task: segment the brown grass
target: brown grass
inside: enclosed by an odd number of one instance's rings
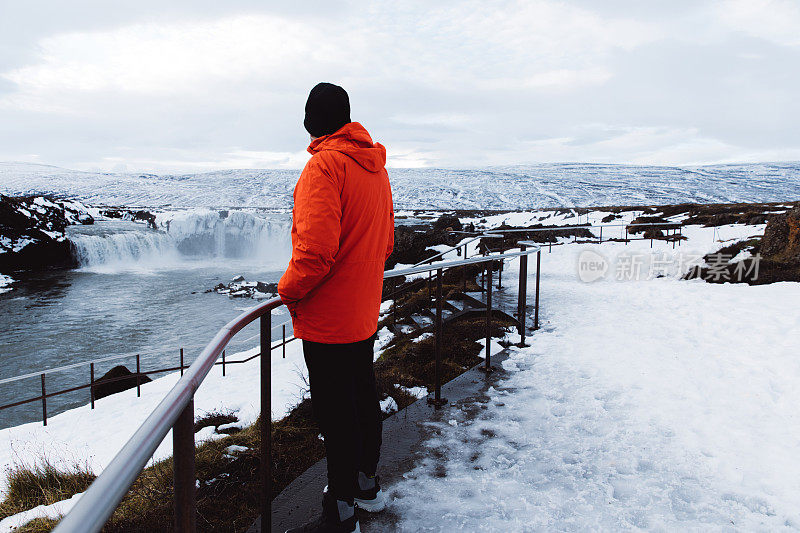
[[[7,488],[4,499],[0,505],[0,520],[4,518],[35,507],[39,505],[49,505],[71,497],[77,493],[82,492],[93,482],[96,476],[90,472],[87,465],[74,464],[66,470],[62,470],[54,466],[46,458],[31,466],[21,465],[13,467],[7,471]]]

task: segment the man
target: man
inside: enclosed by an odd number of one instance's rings
[[[313,155],[305,167],[294,190],[294,200],[291,261],[278,286],[279,295],[291,312],[295,336],[303,340],[303,350],[308,371],[314,415],[324,438],[328,469],[328,486],[323,495],[323,513],[319,519],[292,532],[360,532],[353,504],[374,513],[384,508],[383,496],[375,476],[381,442],[381,414],[373,367],[373,345],[377,327],[385,261],[393,250],[394,224],[391,190],[385,166],[386,152],[359,123],[350,121],[349,98],[344,88],[328,83],[320,83],[312,89],[306,104],[304,125],[313,140],[307,150]]]

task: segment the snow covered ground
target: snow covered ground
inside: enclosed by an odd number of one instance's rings
[[[137,398],[135,388],[96,401],[94,411],[87,405],[61,413],[48,419],[48,426],[36,422],[0,430],[0,463],[7,468],[16,465],[30,465],[42,458],[47,458],[52,464],[68,467],[75,464],[87,464],[97,475],[106,466],[181,376],[176,371],[142,386],[142,396]],[[222,376],[221,366],[214,367],[195,395],[195,418],[212,411],[231,412],[239,418],[238,426],[253,424],[260,413],[260,384],[259,358],[246,363],[226,365],[226,377]],[[286,359],[282,358],[280,347],[272,351],[272,417],[277,420],[285,416],[292,407],[299,402],[305,391],[306,370],[303,362],[301,341],[294,341],[286,344]],[[160,460],[172,455],[172,438],[170,432],[156,451],[153,459]],[[227,361],[240,360],[257,353],[258,348],[235,354],[227,354]],[[197,432],[197,440],[222,437],[215,434],[212,426]],[[5,488],[6,479],[0,475],[0,495]]]
[[[799,315],[800,283],[754,286],[682,281],[671,273],[659,278],[651,270],[667,263],[674,265],[720,248],[712,228],[688,227],[683,233],[691,238],[676,249],[658,240],[651,251],[649,241],[560,246],[542,254],[542,329],[529,338],[530,348],[513,348],[504,366],[510,373],[489,391],[485,411],[478,402],[448,408],[425,447],[431,452],[403,480],[388,489],[401,531],[596,531],[649,529],[659,531],[800,530],[800,418],[796,410],[800,402]],[[579,280],[578,265],[588,250],[600,254],[609,265],[604,277],[590,284]],[[717,232],[724,239],[737,239],[761,232],[763,227],[723,226]],[[629,276],[630,257],[641,257],[639,276]],[[517,262],[507,270],[512,284]]]
[[[12,290],[11,285],[14,281],[12,278],[6,275],[0,274],[0,294]]]
[[[763,232],[763,226],[724,226],[716,229],[691,226],[683,229],[689,240],[675,249],[663,242],[635,241],[630,243],[568,244],[542,253],[542,330],[532,335],[530,348],[514,349],[504,366],[511,374],[490,392],[486,411],[472,405],[452,406],[426,447],[440,451],[442,459],[425,459],[399,483],[388,488],[402,530],[489,530],[494,531],[648,529],[800,529],[800,459],[795,454],[800,443],[800,421],[793,411],[800,398],[800,365],[795,356],[800,323],[794,304],[800,296],[800,284],[784,283],[766,286],[716,285],[677,279],[690,263],[730,242]],[[46,428],[36,423],[0,430],[0,462],[5,465],[30,464],[43,455],[56,464],[86,463],[98,474],[180,376],[174,373],[143,386],[141,399],[131,390],[98,401],[93,412],[86,406],[51,417]],[[219,366],[213,369],[195,397],[196,413],[233,410],[243,425],[254,422],[258,414],[258,359],[229,367],[223,379]],[[300,342],[291,342],[284,360],[278,350],[273,351],[273,419],[281,418],[303,395],[305,375]],[[580,282],[579,264],[605,264],[601,278],[593,283]],[[532,213],[490,217],[486,225],[526,223]],[[518,273],[516,261],[505,267],[504,285],[513,293]],[[545,223],[578,223],[578,215],[551,215]],[[154,456],[157,460],[172,455],[169,434]],[[383,332],[375,351],[387,343],[391,334]],[[213,428],[204,429],[198,438],[214,438]],[[592,213],[589,221],[595,222],[605,213]],[[252,350],[227,359],[246,357]]]

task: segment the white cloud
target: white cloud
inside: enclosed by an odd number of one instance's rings
[[[123,164],[136,170],[303,166],[307,136],[302,127],[303,104],[310,87],[322,80],[343,84],[350,94],[354,114],[389,151],[390,166],[469,166],[544,161],[699,162],[767,154],[776,159],[797,153],[800,79],[788,66],[798,61],[800,9],[794,0],[677,1],[671,4],[544,0],[444,1],[434,3],[410,0],[397,3],[354,2],[320,13],[305,6],[277,11],[229,6],[207,14],[190,3],[174,8],[168,18],[133,16],[93,27],[83,21],[71,31],[67,22],[23,51],[0,76],[0,159],[22,159],[35,152],[41,161],[67,166],[112,168]],[[5,44],[21,46],[19,39],[0,34],[0,61]],[[35,16],[26,23],[39,29]]]
[[[113,91],[159,94],[181,94],[205,90],[208,84],[237,82],[245,80],[280,83],[283,76],[302,68],[302,63],[317,54],[313,43],[322,39],[313,28],[298,22],[260,15],[234,17],[216,21],[163,25],[152,23],[93,33],[68,33],[48,37],[39,43],[42,62],[17,69],[5,74],[5,78],[19,85],[21,92],[42,93],[58,91],[66,93],[74,92]]]
[[[417,114],[395,115],[390,118],[397,123],[416,126],[462,126],[474,121],[474,117],[464,114],[436,113],[430,114]]]
[[[720,18],[733,29],[780,45],[793,46],[800,46],[800,3],[796,0],[727,0],[718,4],[718,13]]]

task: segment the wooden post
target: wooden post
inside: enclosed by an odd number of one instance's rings
[[[94,379],[94,365],[93,361],[90,365],[90,397],[91,409],[95,409],[95,402]]]
[[[491,359],[491,329],[492,307],[492,285],[493,263],[491,261],[487,263],[486,273],[488,280],[487,286],[486,307],[486,319],[485,332],[486,346],[484,371],[488,373],[492,371],[490,359]]]
[[[271,339],[271,311],[267,311],[260,319],[260,348],[261,406],[260,429],[261,438],[260,455],[260,467],[261,489],[260,499],[261,525],[261,531],[268,532],[272,530],[271,511],[271,495],[272,491],[271,466],[271,371],[270,360],[272,344]]]
[[[436,311],[434,345],[435,364],[434,373],[434,399],[428,399],[428,404],[432,404],[437,409],[448,402],[447,400],[441,397],[441,355],[442,333],[442,269],[437,269],[436,296]]]
[[[520,256],[520,269],[518,295],[518,331],[521,338],[520,342],[520,346],[525,346],[525,322],[527,287],[527,265],[528,257],[527,254]],[[520,250],[524,252],[528,248],[524,245],[520,245]]]
[[[187,533],[193,533],[196,529],[196,498],[195,451],[193,401],[193,397],[179,416],[173,428],[173,458],[174,480],[174,526],[176,532]]]
[[[540,275],[541,255],[541,251],[537,251],[536,283],[535,300],[535,308],[534,329],[537,330],[539,329],[539,299]]]
[[[44,426],[47,426],[47,413],[46,398],[45,375],[43,372],[41,375],[41,381],[42,401],[43,423]]]

